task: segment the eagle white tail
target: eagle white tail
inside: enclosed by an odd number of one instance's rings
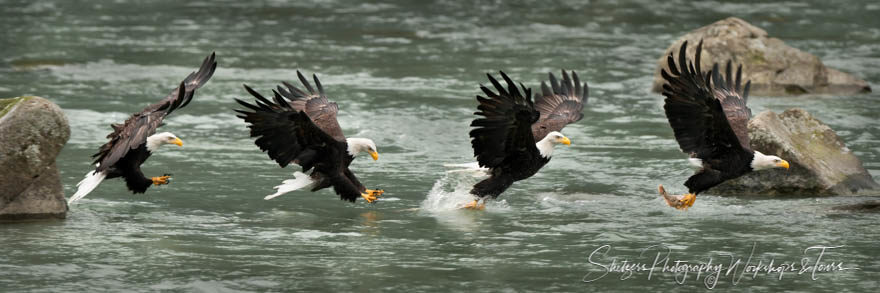
[[[448,173],[469,172],[477,173],[481,175],[487,173],[489,169],[479,166],[479,162],[474,162],[470,163],[450,164],[445,164],[442,166],[449,168],[456,168],[454,169],[445,171]]]
[[[77,185],[78,188],[75,194],[71,196],[68,202],[68,205],[84,197],[96,188],[107,176],[106,171],[104,172],[96,173],[96,171],[92,171],[87,173],[84,179],[80,181]]]
[[[264,197],[265,201],[289,192],[297,190],[302,188],[311,186],[314,182],[309,175],[301,172],[294,172],[294,179],[288,179],[283,181],[281,185],[274,187],[278,191],[271,195]]]

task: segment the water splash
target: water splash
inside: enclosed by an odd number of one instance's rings
[[[451,169],[444,172],[443,176],[435,182],[425,199],[420,206],[422,210],[430,212],[443,212],[460,210],[462,206],[471,202],[476,198],[469,193],[473,185],[487,176],[487,169],[479,167],[476,163],[468,163],[464,164],[445,164],[444,166]],[[509,208],[505,200],[491,200],[486,203],[486,211],[504,210]]]
[[[421,210],[432,212],[451,211],[460,209],[463,205],[473,201],[474,197],[469,192],[473,185],[483,173],[477,174],[476,170],[473,172],[445,172],[442,177],[435,182],[421,206]]]

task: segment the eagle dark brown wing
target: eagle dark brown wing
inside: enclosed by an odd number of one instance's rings
[[[301,73],[297,71],[298,78],[307,91],[304,91],[289,83],[283,82],[286,88],[279,86],[273,92],[276,98],[280,96],[286,98],[293,109],[306,113],[316,126],[335,139],[339,141],[345,141],[345,137],[337,119],[338,109],[338,105],[328,99],[320,82],[315,74],[313,77],[317,91]]]
[[[204,59],[198,71],[190,73],[182,82],[185,92],[190,93],[203,86],[213,75],[217,65],[215,58],[215,53],[213,53]],[[169,114],[178,108],[185,107],[191,100],[191,96],[184,99],[178,99],[178,89],[175,89],[164,98],[158,102],[145,108],[142,112],[156,112],[168,109],[167,114]],[[166,108],[170,106],[174,105],[177,103],[173,108]],[[178,103],[175,101],[181,101]]]
[[[274,101],[267,99],[249,87],[245,85],[247,91],[256,98],[256,104],[251,104],[235,98],[238,103],[248,109],[235,111],[241,114],[236,116],[243,119],[249,124],[251,137],[256,137],[255,143],[282,167],[286,167],[290,162],[295,162],[303,167],[304,173],[313,167],[319,153],[326,153],[322,149],[328,147],[335,147],[344,148],[345,143],[337,140],[326,133],[315,124],[306,113],[295,108],[281,97],[276,95]]]
[[[161,125],[164,117],[176,110],[185,106],[191,101],[195,91],[206,83],[212,76],[216,68],[215,54],[213,53],[205,58],[199,70],[188,75],[175,90],[157,103],[148,106],[140,112],[134,114],[122,124],[112,124],[114,131],[106,137],[110,140],[99,148],[99,152],[93,155],[94,163],[98,163],[97,172],[101,172],[112,166],[122,158],[132,149],[138,148],[146,142],[146,138],[155,133],[157,128]]]
[[[588,99],[588,87],[586,83],[581,84],[577,75],[573,70],[571,78],[563,69],[562,74],[563,79],[561,85],[553,74],[549,72],[550,87],[544,82],[541,83],[542,93],[535,93],[535,109],[540,113],[540,118],[532,127],[535,142],[539,141],[552,131],[560,131],[568,124],[576,122],[583,118],[582,110]]]
[[[481,89],[487,97],[478,96],[476,97],[480,105],[474,115],[483,116],[474,120],[470,125],[475,128],[470,131],[470,135],[474,154],[480,166],[491,168],[499,166],[506,157],[515,152],[530,149],[537,153],[531,126],[538,120],[539,116],[531,99],[531,90],[520,84],[524,94],[520,92],[516,85],[504,72],[499,72],[507,84],[507,89],[488,73],[488,77],[498,94],[486,87],[481,85]]]
[[[685,51],[688,42],[684,42],[680,49],[677,66],[671,53],[667,59],[669,72],[664,69],[660,72],[665,81],[662,94],[666,97],[664,107],[666,115],[673,130],[677,141],[682,151],[698,158],[704,159],[712,159],[730,155],[751,152],[749,148],[743,146],[727,117],[722,101],[716,98],[717,94],[709,80],[711,76],[718,76],[717,70],[704,75],[700,70],[700,61],[702,42],[697,46],[694,62],[688,64]],[[733,106],[735,101],[741,101],[744,108],[745,100],[735,99],[727,99]]]
[[[751,117],[751,110],[746,106],[751,81],[747,81],[744,87],[741,87],[742,65],[738,66],[735,79],[733,79],[731,61],[728,61],[726,68],[726,74],[722,76],[719,69],[718,64],[714,64],[712,72],[712,80],[714,97],[720,101],[727,119],[732,129],[736,135],[741,146],[745,149],[750,149],[750,140],[748,130],[748,122]]]

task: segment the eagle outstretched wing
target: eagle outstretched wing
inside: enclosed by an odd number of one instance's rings
[[[239,113],[238,117],[244,119],[249,125],[251,137],[256,137],[255,143],[282,167],[286,167],[291,161],[303,166],[303,173],[312,168],[315,156],[324,148],[330,146],[337,146],[345,143],[335,139],[317,126],[305,112],[296,109],[280,96],[276,95],[274,101],[264,97],[245,84],[245,89],[256,98],[255,105],[235,98],[238,103],[248,109],[235,111]]]
[[[705,75],[700,68],[700,59],[702,48],[702,41],[697,47],[694,62],[687,62],[686,53],[687,41],[680,48],[677,65],[671,53],[667,59],[669,72],[662,70],[661,74],[665,81],[662,94],[666,97],[664,108],[667,117],[682,151],[698,158],[705,159],[714,158],[730,153],[737,153],[750,150],[747,139],[743,143],[734,127],[742,127],[746,138],[748,137],[746,126],[748,116],[742,121],[742,113],[751,113],[745,105],[745,98],[738,98],[745,95],[731,94],[738,92],[740,76],[735,83],[723,81],[717,69]],[[715,80],[718,88],[713,88],[711,79]],[[729,73],[726,81],[730,81]],[[726,108],[731,108],[729,114]],[[719,95],[726,98],[719,99]]]
[[[477,100],[480,104],[475,115],[484,116],[474,120],[470,125],[475,128],[470,131],[471,141],[475,156],[480,166],[491,168],[498,166],[510,153],[532,149],[537,152],[532,132],[532,124],[539,120],[539,114],[531,99],[531,90],[520,84],[524,94],[518,89],[516,85],[504,72],[499,72],[507,84],[507,88],[503,87],[492,75],[486,74],[497,92],[481,85],[481,89],[487,97],[477,96]]]
[[[726,117],[732,129],[736,135],[743,149],[750,149],[750,140],[748,132],[748,122],[751,117],[751,110],[746,105],[751,82],[747,81],[744,87],[741,87],[742,65],[737,67],[735,81],[732,74],[732,66],[731,61],[728,61],[724,76],[721,75],[718,64],[714,64],[712,71],[712,79],[714,94],[715,98],[721,102]]]
[[[563,79],[561,85],[553,74],[549,72],[550,87],[544,82],[541,83],[542,92],[534,94],[535,108],[540,114],[540,118],[532,127],[535,142],[539,141],[552,131],[560,131],[568,124],[576,122],[583,118],[582,110],[588,99],[588,87],[586,83],[581,83],[576,73],[572,71],[571,78],[563,69],[562,74]]]
[[[205,58],[199,70],[188,75],[175,90],[158,102],[146,107],[140,112],[134,114],[122,124],[112,124],[114,131],[106,137],[110,140],[99,148],[99,152],[93,155],[94,163],[98,163],[97,172],[101,172],[114,165],[131,150],[139,147],[146,142],[146,138],[155,133],[165,117],[174,111],[187,105],[191,100],[195,91],[206,83],[212,77],[217,65],[214,52]]]
[[[291,107],[296,110],[305,112],[315,125],[338,141],[345,141],[345,137],[337,119],[338,110],[338,106],[335,102],[331,102],[325,94],[322,86],[316,75],[312,75],[317,91],[302,74],[301,72],[297,71],[298,78],[307,91],[304,91],[289,83],[283,82],[286,88],[279,86],[273,92],[276,97],[281,96],[287,99]]]

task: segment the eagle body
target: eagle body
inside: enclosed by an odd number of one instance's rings
[[[721,155],[717,158],[706,160],[702,160],[703,165],[700,170],[690,177],[684,184],[688,189],[688,193],[696,194],[709,189],[725,181],[736,178],[753,171],[751,163],[755,155],[752,153],[739,152]]]
[[[310,191],[314,192],[331,187],[343,200],[354,202],[366,189],[349,168],[355,157],[347,154],[347,145],[344,144],[326,148],[326,151],[314,153],[308,160],[316,163],[313,167],[310,177],[314,183]]]
[[[523,150],[518,152],[512,153],[510,158],[501,163],[500,167],[492,168],[489,170],[490,177],[475,184],[471,190],[471,194],[481,197],[491,196],[492,198],[496,198],[508,188],[516,181],[524,180],[534,175],[545,165],[550,161],[550,158],[544,158],[536,151]]]
[[[217,65],[214,52],[204,59],[198,71],[193,72],[186,77],[177,88],[160,101],[144,108],[141,112],[133,114],[121,124],[110,124],[114,131],[107,135],[108,142],[102,145],[93,157],[96,167],[94,171],[87,173],[84,179],[77,184],[78,188],[76,193],[69,199],[69,203],[73,203],[86,195],[99,185],[104,179],[122,177],[125,181],[128,188],[132,193],[144,193],[152,185],[168,184],[169,175],[149,178],[144,175],[140,167],[158,147],[164,144],[176,144],[182,147],[182,141],[174,135],[168,132],[156,134],[156,130],[161,126],[164,118],[176,110],[184,107],[190,103],[196,90],[206,84],[213,75]]]
[[[304,173],[294,173],[295,179],[285,180],[281,185],[276,186],[277,192],[264,198],[270,199],[285,193],[307,187],[314,191],[332,187],[342,200],[354,202],[359,196],[372,203],[383,191],[366,189],[349,168],[358,153],[368,151],[375,161],[378,157],[375,145],[372,140],[360,138],[346,138],[337,120],[338,105],[328,99],[317,76],[313,75],[314,86],[297,70],[297,75],[305,90],[284,82],[284,87],[278,86],[273,92],[274,96],[270,99],[265,97],[245,84],[245,88],[256,100],[254,104],[237,99],[235,100],[246,109],[236,111],[248,125],[251,137],[255,138],[255,144],[282,168],[292,163],[301,166]]]
[[[572,72],[572,76],[563,70],[561,83],[550,73],[550,86],[542,82],[542,92],[535,94],[533,103],[531,90],[520,84],[520,88],[503,72],[499,72],[506,83],[507,87],[502,86],[492,75],[487,75],[495,90],[481,85],[481,89],[486,96],[477,96],[478,106],[477,118],[470,125],[475,128],[470,131],[471,143],[479,166],[488,168],[490,177],[474,185],[470,193],[478,198],[496,198],[515,182],[531,177],[550,161],[554,144],[561,143],[570,144],[570,140],[558,132],[566,125],[578,121],[583,117],[582,110],[587,100],[587,86],[579,81],[576,73]]]
[[[121,159],[115,164],[106,168],[97,168],[105,170],[107,174],[106,179],[121,177],[125,180],[127,188],[133,193],[144,193],[153,183],[152,179],[146,177],[140,169],[140,165],[144,163],[152,154],[147,148],[145,143],[135,149],[131,150]]]
[[[690,192],[680,199],[674,200],[665,193],[665,189],[661,185],[659,189],[669,205],[681,209],[685,209],[691,206],[697,195],[727,180],[733,179],[753,171],[777,167],[788,168],[790,164],[778,157],[765,155],[751,149],[747,125],[752,111],[746,106],[750,85],[750,80],[742,86],[742,66],[738,67],[734,73],[731,62],[728,61],[723,73],[716,63],[708,73],[702,72],[700,62],[702,42],[696,47],[695,58],[690,63],[686,56],[687,42],[683,42],[678,55],[678,63],[671,53],[667,59],[667,68],[660,72],[665,81],[663,85],[664,110],[681,151],[689,155],[692,162],[698,162],[701,168],[684,183]]]

